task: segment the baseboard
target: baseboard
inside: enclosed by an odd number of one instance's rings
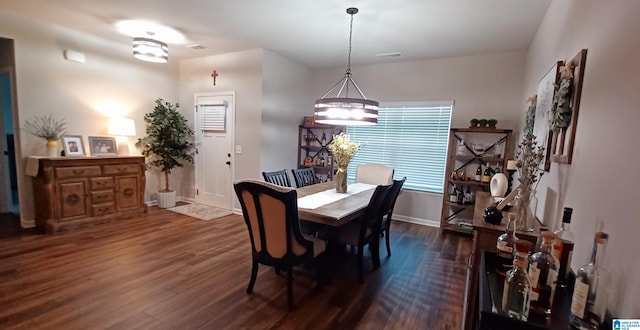
[[[405,216],[399,215],[393,215],[393,220],[396,220],[415,224],[433,227],[439,228],[440,227],[440,223],[439,221],[429,220],[424,219]]]

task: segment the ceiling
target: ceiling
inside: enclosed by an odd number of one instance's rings
[[[346,66],[347,62],[350,17],[346,12],[347,7],[358,7],[360,12],[354,16],[353,35],[352,64],[357,65],[518,51],[525,51],[532,40],[551,0],[283,0],[54,0],[0,0],[0,11],[25,16],[78,30],[131,46],[131,37],[120,34],[113,25],[116,21],[124,19],[142,19],[168,25],[183,33],[187,40],[180,44],[169,44],[170,61],[259,48],[266,48],[313,69]],[[376,54],[401,53],[400,57],[376,56]],[[198,44],[208,49],[194,50],[186,46]]]

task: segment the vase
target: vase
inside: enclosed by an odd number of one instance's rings
[[[533,231],[533,225],[535,218],[531,210],[531,202],[532,192],[531,188],[525,187],[520,187],[515,198],[514,209],[516,216],[517,221],[516,224],[516,229],[520,231],[529,232]]]
[[[57,141],[53,140],[49,140],[46,145],[47,155],[49,157],[55,157],[59,156],[58,153],[58,145]]]
[[[347,191],[347,165],[341,166],[339,164],[338,169],[336,175],[335,182],[336,180],[336,192],[341,193],[346,193]]]

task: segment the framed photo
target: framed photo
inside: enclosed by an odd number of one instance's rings
[[[549,171],[551,159],[550,160],[551,151],[549,147],[551,135],[549,128],[549,122],[550,114],[553,104],[555,85],[559,78],[559,69],[565,63],[562,61],[557,61],[548,71],[542,79],[538,83],[536,111],[534,120],[535,120],[534,128],[533,132],[539,145],[545,147],[545,157],[543,165],[545,171]]]
[[[62,137],[62,141],[64,146],[65,156],[85,156],[85,153],[82,136],[78,135],[67,135]]]
[[[116,142],[115,137],[110,137],[88,136],[89,142],[90,154],[93,156],[113,156],[117,155]]]

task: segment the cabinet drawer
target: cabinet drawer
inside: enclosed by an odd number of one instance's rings
[[[105,204],[92,205],[92,215],[95,216],[99,216],[114,213],[116,209],[114,204],[112,203],[103,203]]]
[[[57,178],[62,179],[67,178],[84,177],[93,176],[97,176],[101,174],[101,170],[99,166],[77,166],[75,167],[59,167],[55,168],[55,173]]]
[[[103,191],[92,191],[91,194],[91,200],[92,204],[98,204],[106,202],[113,202],[115,199],[115,194],[113,190],[105,190]]]
[[[121,174],[136,174],[140,173],[141,167],[139,164],[125,164],[123,165],[104,165],[103,170],[104,168],[104,174],[106,175]]]
[[[91,185],[91,190],[97,190],[114,188],[115,184],[114,183],[113,177],[101,177],[97,178],[92,178],[90,179]]]

